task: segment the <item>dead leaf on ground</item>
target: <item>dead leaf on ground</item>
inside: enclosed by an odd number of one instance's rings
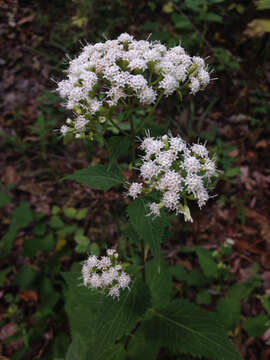
[[[19,182],[20,176],[17,172],[15,168],[11,166],[7,166],[4,170],[3,175],[3,179],[4,183],[8,185],[13,184],[17,184]]]
[[[27,290],[20,292],[18,295],[23,301],[28,302],[36,302],[38,301],[38,297],[37,293],[33,290]]]

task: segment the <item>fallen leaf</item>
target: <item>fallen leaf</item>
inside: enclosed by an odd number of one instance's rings
[[[263,139],[259,141],[258,141],[255,146],[257,148],[266,148],[268,145],[267,141]]]
[[[23,301],[28,302],[36,302],[38,301],[38,297],[37,293],[33,290],[27,290],[20,292],[18,295]]]
[[[24,17],[17,22],[18,27],[19,26],[22,25],[26,23],[32,22],[34,19],[35,18],[34,15],[30,15],[25,17]]]
[[[4,183],[8,185],[11,184],[15,184],[19,182],[19,178],[20,178],[19,174],[16,172],[15,168],[11,166],[7,166],[4,170],[3,175],[3,179]]]

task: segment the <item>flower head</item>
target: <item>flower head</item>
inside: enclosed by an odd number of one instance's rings
[[[118,262],[118,255],[115,249],[107,249],[107,256],[105,256],[98,258],[94,255],[90,255],[88,259],[83,263],[82,270],[83,285],[90,288],[94,289],[98,289],[110,296],[119,298],[120,294],[120,290],[128,288],[131,281],[130,277],[127,273],[123,271],[123,265]]]
[[[127,104],[130,97],[134,97],[139,104],[146,105],[154,104],[160,96],[168,96],[177,91],[188,89],[193,94],[206,87],[210,81],[210,75],[203,59],[199,57],[192,57],[187,54],[182,46],[178,45],[172,48],[168,48],[157,41],[153,42],[144,40],[137,41],[130,34],[124,33],[114,40],[108,40],[104,43],[88,44],[84,46],[79,56],[71,60],[67,72],[67,78],[57,83],[57,91],[61,97],[65,99],[64,106],[75,113],[76,119],[68,128],[64,125],[59,132],[63,135],[80,133],[80,138],[87,136],[92,136],[95,131],[99,129],[101,123],[104,129],[110,128],[110,124],[100,121],[101,118],[110,119],[111,113],[118,104]]]
[[[140,173],[143,183],[131,183],[127,194],[134,199],[140,196],[154,192],[159,196],[160,203],[154,202],[147,204],[150,211],[148,215],[160,216],[160,210],[164,207],[170,211],[183,214],[186,221],[193,221],[187,204],[187,200],[196,200],[200,208],[205,205],[209,197],[207,189],[208,185],[213,177],[217,176],[218,172],[215,163],[215,158],[210,158],[208,151],[204,145],[194,144],[190,146],[179,136],[174,137],[170,134],[162,137],[154,138],[148,134],[142,141],[140,147],[144,154],[141,158],[141,164],[138,169]]]

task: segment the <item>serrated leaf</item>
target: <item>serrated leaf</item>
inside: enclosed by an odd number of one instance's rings
[[[110,156],[110,164],[111,164],[118,159],[120,155],[125,154],[127,153],[130,145],[130,141],[127,137],[121,136],[112,136],[109,141],[108,144],[108,148]]]
[[[103,356],[104,359],[109,360],[126,360],[126,351],[123,344],[115,344],[107,350]]]
[[[217,263],[214,260],[210,251],[200,247],[195,246],[194,249],[195,250],[199,260],[199,262],[204,274],[208,277],[213,278],[217,278],[218,276],[219,271]]]
[[[127,290],[122,293],[118,301],[102,294],[92,289],[80,286],[81,268],[81,264],[76,264],[70,273],[64,273],[63,275],[68,285],[68,290],[66,294],[66,310],[70,321],[72,336],[78,335],[85,345],[86,351],[82,359],[89,360],[106,360],[104,356],[109,348],[120,338],[134,328],[138,319],[143,315],[149,304],[150,298],[149,291],[145,284],[140,280],[133,281],[130,287],[130,291]]]
[[[228,331],[231,330],[235,329],[236,326],[240,323],[241,319],[241,304],[240,299],[234,298],[236,297],[226,296],[225,298],[221,298],[218,302],[216,308],[216,315],[217,319],[221,322]]]
[[[167,226],[169,225],[168,218],[164,216],[161,216],[154,219],[147,215],[149,211],[146,203],[144,199],[137,199],[131,202],[128,207],[128,213],[130,221],[135,230],[141,238],[145,239],[145,242],[153,252],[154,256],[159,257],[160,251],[160,245],[163,238],[164,232]]]
[[[258,337],[262,335],[266,330],[270,328],[270,323],[268,318],[266,315],[260,314],[260,315],[253,317],[248,317],[244,325],[244,328],[248,335],[254,337]]]
[[[164,258],[158,259],[156,258],[152,260],[147,262],[146,267],[146,281],[148,285],[151,292],[152,304],[155,307],[163,307],[167,305],[170,301],[172,293],[172,281],[168,266]],[[158,267],[160,267],[160,272],[157,271]]]
[[[78,334],[74,334],[72,341],[73,342],[69,345],[65,359],[66,360],[83,360],[85,351],[85,348],[83,343],[81,339]]]
[[[226,332],[220,323],[216,321],[215,316],[202,310],[193,304],[183,299],[173,301],[168,307],[158,311],[152,309],[152,317],[147,320],[143,325],[146,331],[147,337],[152,338],[158,338],[162,347],[167,347],[172,351],[178,353],[188,353],[194,356],[203,356],[208,359],[217,360],[240,360],[241,357],[228,337]]]
[[[13,245],[13,241],[15,238],[19,229],[28,226],[32,221],[33,220],[32,213],[26,201],[24,201],[20,203],[20,204],[12,213],[12,217],[8,232],[5,234],[1,240],[0,245],[0,257],[4,257],[4,256],[8,255],[11,250]]]
[[[128,345],[128,360],[140,360],[144,359],[151,360],[156,360],[159,351],[160,345],[158,339],[152,339],[146,338],[143,327],[139,327],[139,328],[132,337],[131,341]]]
[[[123,180],[122,174],[114,169],[109,169],[104,165],[95,165],[97,166],[92,166],[85,169],[79,170],[74,173],[70,175],[65,177],[64,180],[73,180],[82,184],[87,185],[95,189],[101,189],[106,191],[112,187],[122,184]]]

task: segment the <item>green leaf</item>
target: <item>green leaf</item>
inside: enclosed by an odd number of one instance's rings
[[[11,219],[11,223],[8,231],[1,240],[0,245],[0,257],[4,257],[9,254],[11,250],[13,245],[13,241],[15,238],[19,229],[28,226],[32,221],[33,220],[32,213],[27,203],[27,202],[24,201],[20,203],[20,204],[12,213]]]
[[[205,286],[207,283],[208,282],[207,279],[201,271],[197,269],[195,269],[188,274],[187,283],[188,286],[199,286],[197,287]]]
[[[49,233],[46,237],[42,238],[29,238],[24,240],[23,244],[24,254],[29,257],[33,259],[38,251],[48,252],[52,250],[54,246],[55,242],[54,240],[53,233]]]
[[[204,274],[208,277],[213,278],[217,278],[218,276],[219,271],[217,263],[214,260],[212,256],[212,252],[203,248],[195,246],[194,249],[196,251],[199,261],[199,262]]]
[[[60,207],[56,205],[53,205],[52,210],[52,215],[57,215],[59,213],[60,209]]]
[[[81,264],[75,264],[70,273],[64,273],[63,275],[68,285],[68,290],[66,294],[66,310],[70,321],[72,336],[78,335],[85,346],[85,353],[82,359],[85,360],[106,360],[105,354],[108,349],[119,339],[125,334],[130,332],[135,326],[138,319],[143,315],[149,304],[150,299],[148,287],[139,279],[133,281],[129,290],[123,292],[118,300],[113,299],[98,292],[80,285],[81,269]]]
[[[109,348],[108,349],[103,356],[104,359],[109,360],[126,360],[126,351],[124,347],[124,345],[119,343],[120,344],[116,344]]]
[[[85,169],[79,170],[71,175],[65,177],[64,180],[73,180],[82,184],[87,185],[95,189],[101,189],[106,191],[112,187],[122,184],[123,180],[123,176],[120,172],[113,169],[108,170],[107,166],[103,165],[95,165],[97,166],[92,166]]]
[[[74,219],[76,218],[77,211],[76,208],[72,207],[68,207],[63,209],[65,216],[69,218]]]
[[[6,279],[6,275],[13,269],[13,266],[9,267],[1,271],[0,272],[0,287],[2,287]]]
[[[38,275],[38,273],[33,267],[27,266],[25,266],[21,268],[16,275],[13,281],[14,285],[16,285],[18,286],[23,290],[31,288],[31,286],[35,281]]]
[[[172,294],[172,281],[168,266],[163,256],[160,260],[156,258],[152,260],[147,262],[146,267],[146,281],[150,289],[152,297],[152,305],[155,307],[163,307],[167,305],[170,301]],[[160,265],[160,272],[156,271]]]
[[[85,218],[87,214],[88,210],[89,209],[85,208],[80,210],[79,210],[76,215],[76,220],[81,220]]]
[[[199,17],[200,20],[212,22],[217,22],[222,23],[223,19],[220,15],[210,12],[206,12],[208,13],[201,13]]]
[[[172,16],[172,20],[176,29],[191,29],[192,27],[192,25],[190,21],[189,21],[183,16],[179,14],[173,13]]]
[[[160,245],[163,238],[164,232],[167,226],[169,225],[168,218],[164,216],[161,216],[154,219],[152,217],[148,216],[149,210],[144,199],[137,199],[131,202],[128,207],[128,213],[130,221],[135,230],[141,238],[145,239],[145,242],[153,252],[155,256],[159,257],[160,253]]]
[[[116,161],[119,157],[119,156],[123,154],[127,154],[130,146],[130,141],[127,137],[121,136],[115,136],[111,137],[108,144],[108,148],[110,156],[110,164],[111,164]]]
[[[258,296],[258,297],[260,300],[262,305],[267,312],[269,316],[270,314],[270,300],[269,296],[265,294],[266,295]],[[1,287],[1,283],[0,285]]]
[[[209,292],[205,289],[202,290],[197,294],[196,299],[196,303],[199,304],[203,304],[207,305],[211,304],[212,300],[212,298]]]
[[[240,323],[241,319],[241,304],[240,299],[234,297],[228,296],[225,297],[220,299],[219,300],[216,307],[216,315],[217,319],[221,322],[228,331],[231,330],[235,329],[236,326]]]
[[[78,334],[74,334],[72,341],[73,342],[69,345],[68,350],[66,355],[65,360],[83,360],[84,358],[83,354],[85,353],[85,348],[83,343],[81,339]]]
[[[158,338],[162,347],[167,347],[172,351],[178,353],[188,353],[194,356],[203,356],[208,359],[219,360],[240,360],[241,357],[232,344],[221,324],[218,322],[213,314],[206,312],[188,301],[183,299],[174,301],[167,307],[160,311],[152,310],[152,316],[143,325],[146,331],[146,335],[148,339]]]
[[[46,223],[41,223],[39,224],[38,224],[34,227],[33,232],[33,234],[37,236],[41,236],[45,235],[46,231],[47,228]]]
[[[160,345],[158,341],[158,339],[152,339],[146,338],[146,335],[143,328],[139,326],[139,328],[132,337],[130,342],[128,346],[128,360],[140,360],[144,359],[151,360],[156,360],[159,351]]]
[[[268,318],[266,315],[260,314],[260,315],[253,317],[249,317],[246,321],[244,325],[244,328],[248,335],[254,337],[258,337],[262,335],[269,327],[270,329],[270,323]]]
[[[253,276],[249,279],[245,281],[231,286],[227,294],[228,297],[235,298],[241,300],[247,300],[249,296],[256,288],[261,286],[261,280],[259,276],[255,275],[256,276]]]
[[[42,318],[46,317],[51,314],[53,314],[53,309],[55,305],[56,305],[60,298],[60,294],[54,288],[51,279],[48,277],[43,277],[43,278],[40,284],[39,294],[40,302],[36,314],[35,312],[35,317],[38,318]]]
[[[49,224],[51,228],[55,229],[59,229],[64,227],[65,225],[64,223],[58,215],[53,215],[50,220]]]
[[[0,207],[2,207],[10,203],[12,199],[6,192],[7,191],[1,190],[0,191]]]
[[[176,266],[171,266],[170,269],[171,275],[176,278],[179,282],[186,282],[188,278],[189,275],[187,271],[184,266],[180,265],[174,265]]]
[[[256,5],[259,10],[263,10],[270,9],[270,0],[258,0],[256,3]]]

